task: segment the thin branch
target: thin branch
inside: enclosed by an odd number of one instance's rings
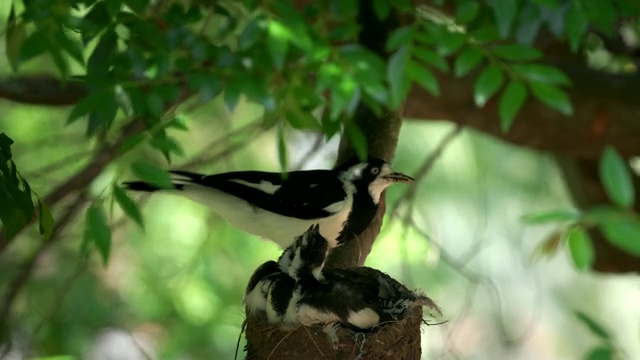
[[[86,152],[80,152],[71,154],[57,161],[48,164],[36,170],[30,171],[25,173],[24,176],[26,178],[39,177],[45,174],[49,174],[53,171],[58,170],[67,166],[71,165],[77,161],[82,159],[90,155]]]
[[[313,145],[308,149],[306,153],[301,156],[297,163],[291,166],[291,170],[300,170],[309,159],[319,152],[324,144],[324,133],[318,133],[315,137]]]
[[[64,298],[71,289],[74,284],[78,278],[82,275],[86,273],[86,258],[82,258],[78,263],[76,267],[66,280],[58,291],[54,301],[50,307],[47,312],[36,326],[31,336],[34,339],[44,326],[48,320],[52,318],[59,309],[63,302]]]
[[[263,132],[258,130],[265,130],[262,120],[259,118],[219,138],[204,146],[200,152],[194,156],[192,160],[181,165],[180,169],[196,167],[206,163],[213,162],[245,146],[249,145],[251,141],[262,134]],[[210,151],[227,142],[231,138],[243,135],[249,137],[241,142],[229,146],[216,154],[209,155]]]
[[[462,124],[457,124],[454,129],[444,136],[436,147],[425,160],[419,170],[414,174],[415,182],[399,199],[390,210],[390,213],[392,217],[396,214],[399,207],[405,201],[409,203],[410,208],[413,207],[413,203],[419,188],[418,184],[429,174],[435,163],[439,159],[441,155],[448,146],[457,136],[461,132],[463,128]]]

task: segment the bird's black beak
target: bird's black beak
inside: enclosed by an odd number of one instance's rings
[[[415,180],[411,177],[402,173],[394,172],[390,174],[383,177],[392,182],[400,182],[409,184],[414,182]]]

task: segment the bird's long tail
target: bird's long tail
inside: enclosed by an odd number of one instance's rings
[[[160,190],[160,188],[152,184],[141,181],[129,181],[127,182],[123,182],[122,184],[125,189],[135,191],[153,192],[154,191]]]
[[[186,184],[195,183],[204,176],[203,175],[186,171],[176,170],[172,170],[168,171],[172,174],[173,185],[174,189],[178,190],[182,190]],[[128,190],[135,191],[152,192],[160,190],[168,190],[143,181],[128,181],[122,183],[123,187]]]

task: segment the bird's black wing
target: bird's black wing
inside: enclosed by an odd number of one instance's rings
[[[183,179],[176,180],[189,184],[195,184],[220,190],[244,200],[257,207],[286,216],[302,219],[313,219],[325,217],[332,214],[330,206],[344,200],[346,196],[342,183],[337,176],[337,172],[330,170],[291,171],[284,179],[280,173],[255,171],[241,171],[210,175],[204,175],[183,171],[170,171]]]

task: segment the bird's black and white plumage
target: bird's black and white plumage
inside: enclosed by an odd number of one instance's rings
[[[394,172],[387,162],[370,156],[365,162],[353,159],[332,170],[292,171],[284,177],[279,173],[255,171],[243,171],[206,175],[183,171],[172,171],[174,189],[161,189],[151,184],[140,181],[124,182],[126,189],[141,191],[170,191],[181,194],[210,208],[235,226],[245,231],[271,240],[286,248],[313,224],[319,224],[321,235],[328,240],[330,249],[339,245],[347,239],[362,232],[374,218],[384,189],[397,182],[411,183],[413,179],[406,175]]]
[[[383,323],[395,321],[409,317],[415,307],[425,306],[434,314],[442,315],[438,307],[427,295],[410,290],[386,274],[378,270],[366,267],[361,267],[350,269],[323,269],[325,251],[321,244],[326,241],[317,230],[317,227],[312,227],[282,254],[278,262],[272,261],[266,262],[255,271],[246,289],[244,302],[250,314],[265,311],[268,322],[286,327],[298,325],[329,324],[338,324],[361,331],[373,328]],[[314,248],[320,251],[314,253]]]

